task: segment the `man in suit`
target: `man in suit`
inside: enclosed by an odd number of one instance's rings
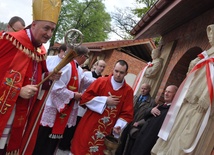
[[[134,137],[130,137],[130,132],[140,129],[143,123],[142,121],[145,116],[149,115],[152,109],[156,104],[153,98],[151,97],[150,92],[151,88],[149,84],[143,83],[141,86],[141,94],[139,95],[135,95],[134,98],[134,118],[132,122],[128,124],[126,128],[124,129],[120,139],[121,141],[121,142],[117,150],[116,151],[115,155],[122,155],[124,151],[125,152],[126,152],[125,154],[129,155],[129,153],[133,144],[135,140],[135,138]]]
[[[151,150],[152,148],[155,144],[158,138],[158,133],[161,127],[169,108],[174,97],[178,88],[174,85],[169,85],[165,90],[164,95],[164,99],[165,103],[164,104],[155,106],[151,111],[151,115],[148,115],[144,118],[145,120],[144,124],[139,133],[131,150],[131,153],[128,155],[150,155]]]

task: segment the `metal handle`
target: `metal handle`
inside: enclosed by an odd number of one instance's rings
[[[65,44],[69,47],[72,47],[73,48],[81,45],[83,40],[83,36],[82,32],[76,29],[71,29],[67,31],[65,35],[64,40]]]

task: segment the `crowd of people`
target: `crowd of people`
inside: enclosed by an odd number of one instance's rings
[[[163,93],[164,99],[164,103],[156,103],[151,94],[154,84],[154,79],[148,79],[158,72],[162,66],[159,50],[153,49],[153,64],[158,63],[152,66],[145,72],[145,76],[138,93],[134,94],[133,89],[126,83],[125,78],[128,72],[129,64],[124,60],[120,60],[116,61],[113,69],[109,76],[103,76],[102,74],[107,64],[104,60],[97,60],[91,68],[82,66],[89,57],[89,49],[81,45],[70,49],[66,44],[62,44],[58,50],[58,54],[53,56],[46,56],[46,52],[43,46],[52,36],[57,23],[62,1],[58,0],[54,5],[51,1],[35,0],[33,3],[33,21],[29,26],[25,27],[25,23],[23,19],[17,16],[12,17],[8,23],[6,30],[0,32],[0,63],[1,73],[0,80],[1,84],[0,89],[0,155],[12,154],[17,155],[98,155],[106,154],[105,137],[110,135],[119,141],[117,149],[110,153],[117,155],[135,155],[168,154],[173,155],[172,151],[176,146],[177,137],[181,135],[186,125],[179,125],[193,121],[191,129],[195,133],[190,135],[184,143],[194,140],[197,135],[197,131],[193,129],[196,120],[191,119],[187,120],[182,118],[185,114],[187,118],[185,107],[192,106],[192,104],[186,104],[197,100],[192,96],[194,90],[188,89],[186,99],[183,99],[178,116],[178,121],[172,129],[172,133],[169,133],[170,141],[165,141],[160,138],[161,131],[166,122],[165,117],[169,117],[173,110],[172,107],[176,106],[185,83],[178,88],[176,85],[168,85]],[[200,85],[203,91],[199,96],[203,97],[203,101],[210,99],[210,91],[203,86],[207,84],[203,73],[193,79],[192,86],[189,82],[189,88],[198,85],[202,81]],[[196,113],[199,122],[202,117],[201,112],[209,108],[209,105],[203,106],[205,103],[197,98],[198,107],[191,109],[188,113]],[[64,64],[60,71],[55,72],[54,70],[72,50],[78,55],[68,63]],[[200,57],[190,63],[190,75],[198,71],[203,64],[200,64],[204,59]],[[214,46],[214,26],[212,25],[206,30],[212,47]],[[212,61],[207,57],[213,55],[213,47],[205,53],[201,53],[207,60]],[[201,135],[206,138],[199,141],[199,145],[203,146],[208,135]],[[175,155],[182,154],[181,148],[177,146]],[[209,147],[209,153],[213,146],[211,138],[208,145]],[[52,12],[46,12],[47,8],[51,8]],[[208,119],[211,128],[213,126],[212,122]],[[196,154],[201,151],[196,149]],[[201,72],[209,72],[206,69]],[[38,9],[43,10],[38,13]],[[47,7],[43,9],[44,4]],[[37,84],[43,81],[41,85]]]

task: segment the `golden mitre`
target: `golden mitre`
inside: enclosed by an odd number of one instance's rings
[[[49,21],[57,24],[58,19],[61,8],[61,0],[33,0],[33,20],[40,20]]]

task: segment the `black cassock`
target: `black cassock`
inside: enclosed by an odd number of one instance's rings
[[[155,117],[153,116],[147,119],[145,123],[141,129],[140,132],[137,137],[131,151],[131,155],[150,155],[151,150],[155,144],[158,138],[158,136],[157,136],[164,120],[170,106],[169,105],[167,106],[162,105],[157,108],[161,111],[161,114],[159,116]]]

